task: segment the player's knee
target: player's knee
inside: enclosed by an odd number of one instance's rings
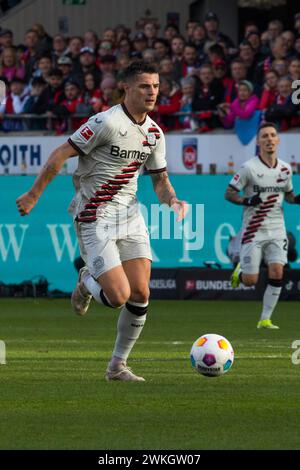
[[[148,302],[150,295],[150,291],[148,285],[143,285],[139,286],[135,286],[135,287],[131,289],[130,298],[132,301],[140,303],[144,303]]]
[[[128,300],[130,295],[130,289],[126,287],[122,287],[118,289],[111,290],[107,296],[108,296],[109,300],[110,303],[113,307],[118,308],[125,304]]]
[[[243,273],[242,281],[243,279],[243,283],[246,287],[250,287],[256,285],[256,284],[258,280],[258,276],[248,276],[244,274]]]
[[[282,280],[283,276],[283,272],[282,268],[273,268],[273,269],[269,271],[269,278],[271,279]]]

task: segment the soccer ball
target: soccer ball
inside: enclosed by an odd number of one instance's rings
[[[225,374],[232,366],[234,358],[234,351],[229,341],[225,338],[217,334],[205,334],[197,339],[193,344],[190,355],[192,365],[195,370],[204,376],[215,377]]]

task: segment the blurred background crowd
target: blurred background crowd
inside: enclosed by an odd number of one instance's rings
[[[222,32],[222,25],[216,13],[208,10],[202,23],[188,20],[184,31],[180,31],[175,24],[167,24],[161,29],[152,21],[146,22],[140,30],[133,31],[121,24],[107,28],[100,37],[91,29],[82,36],[65,37],[60,34],[51,37],[41,24],[34,24],[26,33],[22,44],[15,44],[13,31],[6,29],[0,30],[0,79],[6,84],[6,97],[0,105],[0,130],[5,131],[52,130],[59,134],[75,129],[91,115],[105,110],[122,101],[122,71],[133,61],[143,59],[155,64],[160,74],[160,91],[158,101],[152,116],[164,131],[208,132],[216,128],[234,128],[236,118],[249,119],[259,110],[263,119],[277,123],[281,132],[300,125],[300,107],[292,101],[292,83],[300,78],[300,12],[294,16],[294,28],[288,31],[279,18],[269,22],[266,30],[260,31],[254,21],[245,23],[242,40],[236,45],[230,37]],[[32,115],[33,119],[16,118],[21,114]]]

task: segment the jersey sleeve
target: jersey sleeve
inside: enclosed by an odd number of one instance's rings
[[[153,153],[149,157],[146,162],[145,166],[149,173],[159,173],[165,171],[166,171],[167,167],[166,157],[165,152],[166,154],[165,138],[162,132],[160,132],[160,137],[159,142],[156,147]]]
[[[229,186],[238,192],[239,192],[244,189],[248,182],[248,169],[246,166],[242,166],[239,171],[239,172],[234,175],[229,184]]]
[[[71,136],[68,140],[69,144],[76,150],[77,150],[79,155],[84,156],[89,154],[94,148],[98,146],[105,145],[109,138],[111,132],[111,128],[107,119],[105,119],[100,113],[93,116],[84,124],[76,131]]]

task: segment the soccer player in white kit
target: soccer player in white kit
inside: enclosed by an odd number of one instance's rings
[[[237,288],[241,282],[246,286],[251,286],[256,284],[258,280],[261,261],[264,260],[268,268],[268,284],[263,297],[263,307],[260,319],[257,325],[258,328],[278,329],[279,327],[272,323],[271,317],[279,298],[281,292],[284,266],[287,262],[287,247],[288,243],[282,208],[283,200],[292,203],[300,204],[300,195],[293,194],[292,177],[292,171],[289,164],[277,158],[277,149],[279,142],[276,126],[272,123],[266,122],[260,126],[257,136],[257,141],[260,151],[260,155],[249,160],[242,166],[240,170],[232,179],[226,191],[225,198],[232,203],[245,206],[243,217],[240,257],[240,262],[236,267],[231,278],[232,287]],[[237,194],[244,189],[244,196]]]
[[[111,108],[107,111],[93,116],[72,135],[68,141],[53,152],[30,190],[17,199],[18,209],[21,215],[26,215],[32,210],[47,185],[60,170],[67,158],[79,155],[79,164],[73,178],[76,193],[70,205],[78,238],[81,254],[86,266],[80,270],[78,283],[72,295],[72,306],[77,314],[84,315],[87,311],[92,297],[98,302],[109,307],[121,308],[117,328],[117,336],[113,353],[106,372],[106,380],[144,381],[144,378],[135,375],[127,365],[127,359],[145,324],[149,299],[149,284],[152,259],[148,232],[140,212],[136,197],[137,179],[144,165],[152,177],[154,189],[161,203],[165,203],[172,207],[178,215],[178,222],[184,217],[187,207],[185,202],[178,200],[167,175],[165,155],[165,139],[162,131],[147,113],[153,110],[159,90],[159,76],[154,67],[143,61],[133,62],[124,72],[123,77],[125,95],[124,102]]]

